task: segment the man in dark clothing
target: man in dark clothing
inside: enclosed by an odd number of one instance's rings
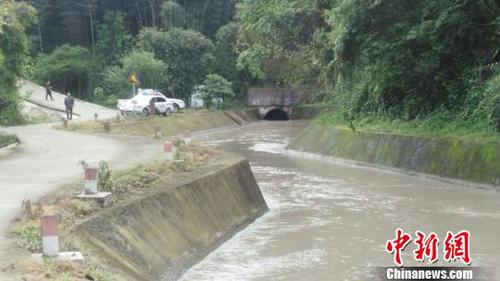
[[[53,98],[51,93],[52,87],[51,89],[50,81],[47,81],[46,86],[45,84],[46,94],[46,99],[47,101],[49,96],[50,98],[53,102]]]
[[[66,98],[65,97],[64,102],[66,110],[67,118],[68,120],[72,120],[72,116],[74,103],[74,99],[68,91]]]

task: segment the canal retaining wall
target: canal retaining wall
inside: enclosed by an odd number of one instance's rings
[[[86,220],[76,226],[72,232],[76,239],[90,253],[113,272],[112,276],[119,276],[118,280],[176,280],[187,269],[196,263],[237,232],[268,210],[265,202],[247,161],[242,158],[234,156],[229,160],[225,159],[223,164],[189,181],[175,185],[165,182],[165,186],[141,198],[113,207]]]
[[[500,186],[500,141],[471,141],[447,138],[441,138],[419,137],[384,133],[364,132],[355,132],[351,130],[324,125],[311,124],[288,146],[291,149],[352,160],[367,163],[397,168],[405,171],[428,174],[443,177],[491,185]]]
[[[220,111],[206,112],[208,111],[199,112],[177,113],[167,117],[137,118],[116,118],[108,119],[110,122],[110,130],[106,132],[101,121],[95,122],[96,121],[77,122],[69,124],[66,130],[88,133],[107,133],[119,135],[152,136],[155,134],[155,128],[159,127],[164,136],[180,134],[186,130],[197,131],[223,127],[241,125],[232,118],[226,113],[230,113],[240,117],[247,122],[257,121],[261,119],[257,109],[245,109],[247,110]],[[60,129],[65,128],[62,126],[56,126]]]

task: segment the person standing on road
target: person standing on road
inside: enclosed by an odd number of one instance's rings
[[[50,84],[50,80],[45,84],[46,94],[46,99],[47,101],[49,96],[52,101],[53,101],[53,98],[51,92],[52,89]]]
[[[65,99],[64,98],[64,102],[66,110],[67,118],[68,120],[72,120],[72,116],[74,103],[74,99],[71,95],[71,93],[67,92],[67,95]]]

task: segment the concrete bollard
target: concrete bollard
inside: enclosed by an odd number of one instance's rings
[[[189,130],[185,130],[184,133],[184,141],[186,145],[190,144],[191,142],[191,136],[192,138],[191,131]]]
[[[155,129],[155,139],[161,139],[162,137],[162,132],[160,127],[158,126],[156,126]]]
[[[97,194],[98,192],[98,186],[97,182],[98,178],[98,172],[96,168],[86,168],[85,171],[85,177],[84,194]]]
[[[121,118],[120,114],[117,114],[116,117],[116,122],[120,122]]]
[[[62,121],[63,125],[63,128],[66,129],[68,128],[68,120],[67,119],[63,119]]]
[[[55,257],[59,255],[59,246],[58,227],[59,219],[57,215],[47,215],[41,217],[41,231],[43,250],[43,255],[50,257]]]
[[[94,113],[94,121],[96,121],[97,123],[98,119],[98,114],[96,113]]]
[[[165,156],[167,160],[174,160],[175,152],[175,148],[172,142],[168,141],[165,141],[164,144],[164,150]]]
[[[104,123],[103,121],[103,125],[104,131],[105,133],[109,134],[111,130],[111,122],[109,121],[105,121]]]

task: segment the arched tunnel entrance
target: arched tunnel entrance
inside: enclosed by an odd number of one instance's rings
[[[288,113],[284,110],[280,108],[273,108],[266,113],[263,119],[266,120],[272,120],[270,121],[279,120],[289,120],[289,118]]]

